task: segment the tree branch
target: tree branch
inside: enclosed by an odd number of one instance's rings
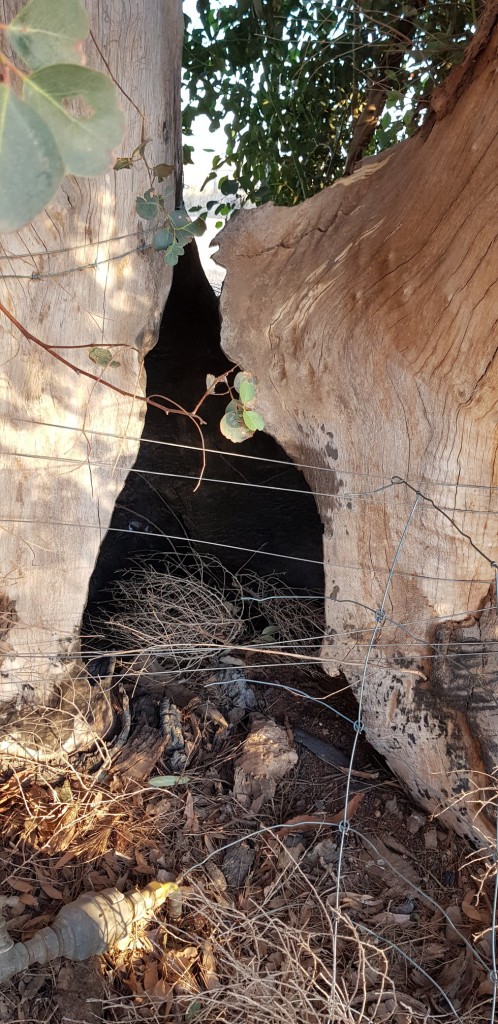
[[[392,81],[391,74],[400,70],[404,58],[411,46],[416,29],[416,23],[412,17],[401,17],[390,30],[397,41],[396,50],[386,52],[378,63],[378,79],[371,87],[367,95],[365,104],[356,121],[345,165],[344,176],[351,175],[369,144],[374,134],[385,106],[386,100],[392,88]],[[418,10],[425,6],[426,0],[413,0],[413,7]]]

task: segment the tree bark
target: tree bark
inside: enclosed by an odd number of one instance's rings
[[[98,179],[66,178],[48,208],[21,232],[3,237],[0,252],[3,277],[2,302],[22,326],[85,371],[93,371],[136,398],[128,398],[69,369],[27,339],[3,315],[0,320],[2,411],[0,485],[0,539],[1,561],[0,613],[1,701],[67,706],[62,735],[55,735],[59,726],[39,725],[38,739],[23,738],[23,729],[4,718],[3,749],[26,749],[61,744],[67,752],[81,743],[89,731],[104,732],[112,715],[106,699],[92,725],[87,712],[94,699],[87,683],[80,682],[79,629],[88,583],[116,498],[135,459],[145,411],[143,357],[154,344],[172,273],[149,247],[151,235],[135,212],[136,197],[151,186],[145,161],[139,159],[130,170],[112,171]],[[128,155],[145,140],[148,165],[165,162],[176,167],[168,207],[175,206],[175,187],[181,179],[180,78],[183,23],[180,0],[149,0],[146,8],[136,0],[86,0],[91,30],[86,47],[87,64],[112,76],[126,114],[127,127],[120,153]],[[72,345],[106,346],[119,365],[101,370],[90,361],[87,348],[63,349]],[[0,3],[0,20],[9,21],[23,4],[20,0],[5,0]]]
[[[329,673],[344,672],[361,701],[360,715],[368,736],[420,802],[460,832],[480,841],[494,840],[493,812],[484,802],[496,796],[492,772],[498,762],[498,695],[495,561],[497,557],[498,472],[496,463],[498,364],[496,302],[498,211],[497,3],[493,1],[463,63],[434,98],[433,113],[424,130],[294,209],[267,207],[237,215],[221,234],[219,262],[228,269],[222,297],[223,346],[228,356],[258,377],[257,401],[270,431],[297,462],[317,466],[306,472],[324,524],[327,629],[322,658]]]

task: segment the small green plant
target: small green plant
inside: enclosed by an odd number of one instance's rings
[[[257,397],[257,381],[254,375],[245,371],[240,371],[235,376],[232,389],[227,381],[228,388],[231,398],[220,424],[221,433],[228,439],[235,443],[239,443],[253,436],[255,432],[265,428],[265,422],[263,416],[255,408]]]
[[[106,75],[83,66],[82,44],[89,31],[87,16],[80,0],[31,0],[10,23],[0,25],[0,29],[9,45],[28,71],[20,69],[0,49],[0,232],[16,231],[35,217],[54,195],[65,174],[96,176],[110,169],[113,151],[121,140],[124,128],[124,116],[119,106],[114,85]],[[81,110],[75,105],[75,101],[82,101]]]
[[[161,216],[161,225],[153,236],[152,245],[156,251],[163,252],[165,263],[170,266],[175,266],[178,262],[179,257],[183,255],[185,247],[194,237],[199,237],[205,232],[207,211],[203,213],[193,221],[187,211],[182,208],[168,212],[167,201],[172,192],[167,186],[161,193],[157,186],[169,178],[175,169],[172,165],[161,163],[149,168],[145,154],[146,141],[134,150],[130,157],[119,157],[114,166],[117,171],[129,169],[139,160],[143,159],[150,174],[150,188],[141,196],[136,198],[136,213],[142,219],[150,222]]]

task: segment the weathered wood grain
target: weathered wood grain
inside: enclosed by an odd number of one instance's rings
[[[27,329],[50,345],[127,345],[113,351],[120,366],[104,371],[110,382],[138,397],[130,400],[64,367],[21,336],[5,317],[0,317],[0,379],[1,423],[0,507],[1,701],[27,699],[39,704],[53,702],[55,687],[77,671],[79,625],[91,572],[117,496],[136,457],[144,414],[143,358],[155,341],[171,275],[160,255],[140,246],[151,239],[135,212],[135,198],[151,185],[145,163],[137,162],[132,171],[110,172],[97,179],[66,178],[48,208],[29,226],[0,240],[1,301]],[[181,172],[179,91],[183,24],[180,0],[148,0],[146,7],[138,0],[86,0],[92,35],[86,45],[87,65],[112,75],[128,123],[120,153],[127,156],[144,140],[151,139],[146,151],[149,165],[164,161],[176,167],[169,204],[172,209]],[[85,348],[62,352],[83,369],[96,371]],[[7,22],[22,5],[21,0],[5,0],[0,3],[0,19]]]
[[[494,834],[485,812],[473,820],[486,785],[498,760],[498,688],[496,615],[482,608],[496,604],[492,561],[498,560],[497,512],[498,345],[496,299],[498,268],[498,109],[496,98],[498,33],[495,27],[471,66],[446,117],[433,121],[415,137],[363,165],[359,171],[292,210],[267,206],[237,215],[221,235],[219,261],[228,271],[222,295],[223,346],[229,357],[258,376],[258,402],[271,433],[297,461],[318,467],[306,472],[324,524],[328,637],[323,649],[324,664],[332,674],[342,670],[363,699],[363,717],[369,739],[385,754],[398,774],[431,812],[446,807],[445,818],[461,832]],[[475,675],[463,657],[456,675],[450,652],[466,641],[462,633],[446,654],[446,673],[440,674],[441,647],[436,634],[443,621],[466,633],[481,667]],[[417,494],[395,477],[404,479],[446,511],[475,547],[429,502],[419,498],[384,601],[391,566]],[[364,676],[365,657],[379,608],[385,612]]]

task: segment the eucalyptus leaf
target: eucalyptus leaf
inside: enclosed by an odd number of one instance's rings
[[[53,196],[64,175],[64,165],[55,140],[47,124],[6,86],[0,83],[0,233],[18,230],[40,212]]]
[[[255,375],[247,371],[240,371],[235,375],[234,382],[234,387],[236,391],[240,393],[241,386],[244,381],[252,384],[256,390],[257,380]]]
[[[149,778],[148,785],[158,788],[169,788],[178,785],[187,785],[190,781],[189,776],[173,775],[163,775],[161,776],[154,776]]]
[[[164,254],[164,259],[166,264],[170,266],[177,266],[179,258],[179,254],[171,246]]]
[[[278,632],[276,625],[272,624],[265,626],[261,633],[261,637],[271,637],[275,636]]]
[[[34,70],[53,64],[81,64],[83,55],[81,45],[82,41],[87,37],[89,28],[86,12],[80,0],[31,0],[10,23],[6,31],[7,38],[15,51],[28,67]]]
[[[204,218],[200,217],[192,222],[190,226],[190,232],[192,236],[197,237],[201,237],[205,233],[206,229],[206,223]]]
[[[153,169],[154,174],[158,180],[160,182],[168,178],[172,174],[174,170],[174,166],[165,163],[161,163],[156,165]]]
[[[109,349],[98,346],[90,347],[88,354],[90,359],[99,366],[105,367],[109,366],[112,367],[116,367],[120,365],[120,363],[114,360],[111,352]]]
[[[245,404],[249,403],[254,399],[256,392],[256,388],[254,383],[249,380],[245,379],[241,381],[239,389],[239,393],[241,401]]]
[[[186,210],[182,209],[178,209],[173,211],[170,215],[170,220],[172,225],[176,228],[182,228],[188,226],[190,227],[192,222]]]
[[[57,64],[37,71],[24,81],[23,97],[28,104],[46,123],[52,132],[65,164],[66,171],[77,175],[92,176],[102,174],[111,167],[113,152],[121,140],[124,128],[124,116],[118,104],[116,91],[113,84],[105,74],[72,64]]]
[[[248,439],[253,436],[254,431],[249,429],[244,422],[241,408],[236,406],[234,402],[230,402],[220,423],[220,431],[225,437],[235,443],[240,443]]]
[[[246,427],[253,432],[259,430],[263,430],[265,426],[265,422],[261,414],[253,410],[243,409],[243,419]]]
[[[194,1000],[189,1006],[186,1011],[184,1016],[186,1022],[189,1022],[195,1018],[202,1009],[202,1003],[198,1000]]]
[[[158,197],[149,190],[142,196],[137,197],[136,202],[136,211],[138,216],[146,220],[152,220],[158,215],[159,205]]]
[[[153,236],[153,250],[160,251],[168,249],[172,244],[174,240],[172,232],[168,229],[161,229]]]

